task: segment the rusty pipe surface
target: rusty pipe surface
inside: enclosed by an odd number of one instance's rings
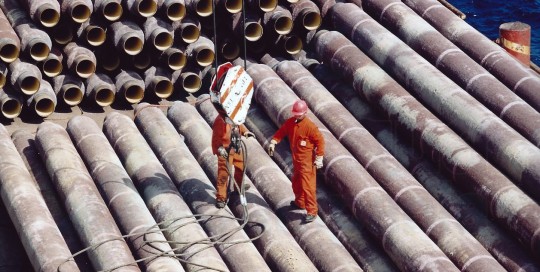
[[[164,223],[164,234],[174,250],[190,262],[185,264],[186,271],[197,271],[208,267],[221,270],[228,271],[227,267],[217,251],[213,246],[209,246],[199,241],[204,241],[209,238],[202,228],[197,222],[189,207],[184,201],[167,173],[131,119],[126,116],[116,112],[111,112],[105,117],[103,129],[106,136],[120,158],[127,172],[137,187],[145,201],[148,208],[157,222]]]
[[[65,103],[70,106],[75,106],[81,103],[83,99],[86,89],[81,79],[71,74],[62,74],[57,76],[52,79],[53,87],[54,91],[58,97],[62,98]]]
[[[533,197],[540,201],[540,150],[486,108],[470,95],[416,53],[400,40],[366,14],[363,10],[352,4],[338,4],[333,7],[337,18],[342,18],[337,26],[343,33],[350,33],[351,39],[360,49],[364,49],[375,62],[385,68],[421,101],[437,113],[448,124],[457,131],[486,157],[512,178],[513,182]],[[377,44],[380,40],[385,40],[385,46],[371,51],[371,44]],[[361,22],[362,27],[355,27],[356,23]],[[409,69],[416,66],[418,69]]]
[[[304,29],[309,31],[318,29],[321,25],[322,21],[321,13],[317,5],[310,0],[301,0],[291,5],[292,18],[295,24],[304,28]]]
[[[125,20],[115,22],[109,26],[108,30],[110,30],[110,37],[113,42],[114,46],[119,50],[123,51],[129,55],[137,55],[142,51],[144,43],[144,33],[142,29],[135,23],[131,21]]]
[[[148,18],[156,14],[158,5],[157,4],[157,0],[122,0],[122,2],[126,8],[131,14],[135,16]]]
[[[540,115],[537,111],[509,89],[501,82],[494,77],[490,73],[442,35],[407,6],[400,1],[394,0],[376,1],[366,0],[364,4],[364,10],[390,28],[395,29],[395,33],[413,49],[429,61],[436,67],[478,100],[500,118],[515,129],[535,145],[540,147]],[[340,13],[340,9],[336,6],[336,12]]]
[[[115,76],[115,84],[117,92],[115,95],[115,97],[121,96],[124,100],[131,104],[139,103],[144,97],[145,83],[141,76],[137,73],[133,71],[126,70],[122,70],[119,74]]]
[[[154,93],[159,98],[165,99],[172,95],[173,91],[174,91],[172,81],[172,74],[166,69],[162,67],[158,66],[153,66],[149,68],[144,72],[144,82],[146,91],[150,91]]]
[[[408,141],[399,137],[386,118],[381,117],[351,86],[342,81],[327,66],[316,63],[311,65],[310,71],[348,110],[357,120],[361,122],[380,143],[405,167],[412,173],[415,177],[465,228],[509,271],[539,271],[538,265],[534,263],[533,258],[517,241],[488,218],[477,206],[468,194],[459,191],[451,185],[452,181],[441,173],[434,164],[413,149]],[[306,65],[307,61],[302,63]]]
[[[186,9],[184,0],[158,0],[158,11],[159,13],[170,21],[173,22],[181,20],[186,16]]]
[[[187,13],[196,15],[195,14],[201,17],[207,17],[211,15],[214,11],[213,12],[212,0],[185,0],[185,4],[187,9]]]
[[[47,117],[53,113],[57,104],[57,100],[56,95],[50,83],[46,80],[42,80],[38,91],[32,95],[28,98],[26,103],[29,108],[33,108],[34,112],[40,117]]]
[[[93,12],[94,5],[91,0],[58,0],[60,4],[61,12],[64,16],[69,16],[74,23],[81,24],[89,20]]]
[[[284,35],[288,34],[292,31],[293,25],[292,15],[290,11],[282,5],[278,5],[274,10],[270,12],[266,12],[263,16],[262,21],[265,32],[269,33],[273,32],[279,35]]]
[[[318,219],[313,223],[305,224],[302,219],[304,212],[292,209],[289,203],[295,199],[290,180],[272,160],[266,153],[266,151],[258,144],[256,140],[247,138],[243,140],[247,148],[250,160],[247,166],[247,174],[257,187],[261,194],[287,227],[304,251],[320,271],[336,271],[342,269],[348,271],[363,271],[343,245],[337,241],[337,237],[326,227],[322,220]],[[213,125],[217,112],[212,104],[208,95],[199,96],[197,107],[200,114],[207,120],[212,120],[209,125]],[[321,243],[325,245],[324,251],[320,247]]]
[[[453,43],[459,47],[467,54],[479,63],[502,82],[510,89],[526,101],[534,108],[540,112],[540,95],[537,93],[540,88],[540,79],[533,70],[524,66],[511,56],[502,48],[486,37],[453,13],[436,0],[406,0],[402,1],[417,13],[421,14],[422,18],[428,22]]]
[[[233,32],[238,38],[244,38],[249,41],[256,41],[262,38],[264,30],[261,21],[261,16],[255,13],[248,10],[249,11],[236,13],[231,16],[231,24],[230,28]],[[245,22],[244,19],[244,12],[245,14]]]
[[[86,87],[85,97],[89,99],[93,99],[98,106],[105,107],[111,105],[114,101],[116,92],[116,88],[115,84],[109,76],[103,73],[95,73],[87,79],[85,83]]]
[[[52,46],[52,42],[48,34],[37,27],[32,21],[28,19],[26,13],[18,4],[16,0],[0,0],[0,7],[6,16],[11,25],[15,31],[21,42],[21,51],[22,51],[31,56],[31,58],[37,61],[43,60],[49,53],[50,49]]]
[[[74,253],[82,250],[82,245],[61,201],[48,174],[44,163],[41,159],[35,141],[35,136],[29,131],[19,129],[12,133],[11,138],[17,150],[24,162],[29,172],[41,194],[44,200],[70,251]],[[81,271],[92,271],[90,263],[86,254],[81,254],[75,257],[75,261]]]
[[[154,151],[166,169],[182,196],[194,212],[209,218],[202,222],[205,229],[214,240],[221,242],[215,245],[222,257],[232,271],[243,271],[247,272],[256,271],[270,271],[270,269],[249,238],[243,230],[239,230],[240,224],[235,220],[230,220],[231,213],[229,209],[218,209],[213,205],[214,197],[210,192],[215,192],[214,187],[184,142],[183,138],[176,130],[161,110],[146,104],[141,104],[135,109],[136,113],[135,123]]]
[[[8,64],[18,58],[21,48],[21,43],[19,38],[15,32],[4,12],[0,8],[0,36],[3,38],[0,38],[0,59]]]
[[[275,48],[273,49],[279,53],[285,53],[290,55],[294,55],[300,53],[303,48],[303,44],[302,39],[294,34],[289,34],[285,35],[280,35],[274,43]]]
[[[57,0],[23,0],[22,3],[28,11],[29,16],[34,21],[45,27],[51,27],[55,26],[58,22],[60,17],[60,6]]]
[[[185,50],[185,53],[188,59],[194,61],[198,66],[205,67],[212,64],[215,56],[214,47],[214,43],[210,39],[206,37],[201,35],[195,42],[188,44]]]
[[[123,13],[122,0],[93,0],[94,6],[94,12],[97,12],[102,17],[111,22],[117,21],[121,18]]]
[[[155,17],[150,17],[146,19],[143,25],[143,30],[145,38],[146,43],[151,43],[158,51],[163,51],[169,48],[173,45],[174,37],[173,35],[174,33],[172,25],[162,20]]]
[[[317,199],[320,217],[324,222],[332,231],[364,270],[373,272],[380,271],[399,271],[381,247],[373,238],[361,220],[356,220],[343,204],[338,194],[333,192],[320,181],[317,185]],[[257,104],[252,103],[250,107],[248,116],[245,124],[255,135],[260,144],[264,146],[268,143],[268,139],[274,134],[277,128],[266,116],[266,115]],[[292,177],[292,158],[291,151],[286,143],[281,145],[277,145],[273,157],[275,162],[287,176],[290,180]]]
[[[246,225],[244,229],[251,238],[261,236],[254,243],[270,268],[274,271],[318,271],[309,258],[302,250],[288,230],[274,213],[255,187],[251,186],[246,192],[248,214],[251,222],[258,223]],[[214,182],[217,178],[217,157],[212,153],[210,145],[211,139],[209,126],[192,105],[177,100],[168,111],[167,116],[178,132],[185,136],[184,140],[198,162],[205,171],[206,175]],[[239,202],[232,198],[229,205],[236,216],[242,217],[244,210]],[[246,183],[251,183],[248,177],[244,177]],[[263,224],[264,230],[259,226],[256,224]],[[194,131],[198,133],[191,133]]]
[[[172,47],[162,52],[159,58],[161,63],[168,66],[172,71],[180,70],[185,67],[187,63],[187,59],[182,49],[174,47]]]
[[[74,42],[71,42],[64,47],[64,53],[66,56],[66,60],[67,68],[75,72],[79,77],[84,78],[88,78],[95,73],[96,69],[96,57],[92,51]]]
[[[424,231],[453,262],[463,271],[482,271],[486,269],[490,271],[506,271],[477,240],[416,180],[358,121],[328,91],[314,76],[297,61],[283,61],[272,67],[283,81],[297,94],[283,94],[292,101],[303,99],[315,114],[351,153],[379,183],[394,200]],[[357,142],[362,142],[361,147]]]
[[[63,69],[63,56],[62,51],[55,47],[54,46],[51,50],[50,54],[40,63],[40,67],[43,72],[43,74],[50,78],[58,76],[62,71]]]
[[[9,271],[32,271],[33,269],[21,242],[18,236],[15,228],[3,203],[0,202],[0,238],[2,241],[2,247],[0,253],[0,262],[3,268]]]
[[[76,34],[79,40],[79,41],[83,41],[91,46],[96,47],[101,45],[105,43],[106,37],[106,28],[102,26],[102,24],[95,19],[93,19],[97,17],[91,17],[90,19],[79,25],[76,31]]]
[[[240,47],[236,41],[232,38],[227,36],[228,37],[222,37],[218,44],[219,46],[218,51],[219,53],[225,60],[230,61],[237,59],[240,55],[241,51]]]
[[[200,68],[196,67],[187,67],[181,70],[177,70],[172,73],[172,83],[175,88],[180,88],[188,93],[194,93],[198,91],[202,86],[202,73]]]
[[[7,79],[9,70],[8,71],[8,66],[7,66],[3,63],[0,62],[0,88],[3,88],[6,84]]]
[[[484,159],[462,139],[418,102],[404,89],[341,34],[337,32],[319,31],[314,40],[317,56],[325,62],[329,63],[336,72],[342,73],[344,77],[353,82],[354,88],[370,102],[389,114],[392,119],[407,134],[415,136],[412,140],[418,146],[422,147],[420,151],[433,159],[444,164],[444,169],[450,173],[454,182],[458,186],[474,192],[490,216],[513,232],[520,240],[524,244],[537,254],[540,247],[535,234],[540,227],[540,207],[497,169]]]
[[[10,84],[17,90],[21,92],[26,95],[31,95],[37,92],[40,86],[40,83],[42,79],[41,70],[33,64],[25,62],[18,59],[13,62],[9,64],[10,76]]]
[[[85,116],[75,116],[68,121],[67,131],[86,164],[92,176],[103,195],[107,204],[124,235],[131,234],[127,239],[139,259],[145,259],[143,263],[144,271],[184,271],[180,263],[171,256],[172,250],[166,239],[148,210],[144,201],[138,193],[136,188],[115,152],[105,136],[94,120]],[[164,255],[159,256],[163,252],[168,252]]]
[[[188,43],[192,43],[198,40],[200,36],[201,28],[201,23],[196,17],[188,15],[181,20],[173,22],[172,25],[176,41],[181,42]]]
[[[35,140],[41,156],[45,163],[49,175],[52,179],[58,193],[67,210],[73,224],[85,246],[100,245],[87,252],[94,268],[98,270],[110,269],[117,266],[124,266],[121,270],[130,271],[140,271],[135,263],[128,246],[124,240],[114,220],[101,196],[84,163],[78,154],[65,129],[59,125],[46,120],[38,126]]]
[[[34,270],[39,271],[80,271],[74,261],[69,259],[71,254],[45,202],[18,152],[10,138],[8,133],[4,126],[0,126],[0,151],[2,155],[0,158],[0,181],[2,188],[1,197],[4,204],[8,211],[27,254],[29,255]]]
[[[377,183],[362,166],[339,142],[322,124],[316,117],[311,114],[310,119],[316,123],[324,136],[326,149],[324,158],[326,165],[322,168],[326,182],[330,184],[342,194],[343,201],[346,202],[355,215],[357,219],[367,221],[372,234],[380,240],[385,250],[400,268],[406,270],[417,270],[422,268],[441,269],[449,271],[458,270],[437,246],[405,213],[384,190]],[[282,124],[290,115],[290,108],[295,101],[284,98],[293,92],[268,65],[254,64],[248,67],[247,71],[253,79],[255,88],[254,98],[262,107],[276,125]],[[414,244],[408,239],[414,239]],[[350,169],[357,169],[353,173]]]
[[[22,110],[23,99],[21,95],[13,91],[13,90],[6,86],[6,87],[0,89],[0,110],[3,116],[9,119],[13,119],[19,116]]]

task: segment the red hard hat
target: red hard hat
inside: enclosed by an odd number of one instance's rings
[[[295,102],[292,108],[292,114],[296,116],[304,114],[308,111],[308,107],[304,100],[299,100]]]

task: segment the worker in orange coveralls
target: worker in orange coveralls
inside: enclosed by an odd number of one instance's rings
[[[220,104],[214,104],[219,113],[213,124],[212,143],[211,141],[213,154],[218,155],[218,164],[216,188],[216,208],[224,208],[226,204],[227,194],[227,182],[229,178],[229,171],[227,167],[227,160],[229,166],[234,169],[234,179],[240,189],[244,171],[244,164],[242,150],[234,148],[234,145],[231,144],[231,137],[233,129],[232,121],[227,116]],[[241,135],[245,137],[254,137],[254,134],[249,131],[243,124],[237,127],[238,132],[238,138]],[[249,184],[245,184],[245,190],[249,188]]]
[[[285,137],[288,137],[293,159],[293,167],[292,188],[295,196],[295,200],[291,202],[291,206],[295,208],[306,209],[307,213],[305,219],[306,223],[316,220],[318,209],[316,198],[316,169],[323,168],[323,159],[325,143],[323,138],[317,126],[307,117],[308,108],[306,104],[303,100],[299,100],[294,103],[292,110],[293,117],[289,118],[276,132],[272,138],[268,147],[268,153],[272,156],[276,145]]]

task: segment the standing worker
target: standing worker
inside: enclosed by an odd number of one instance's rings
[[[212,153],[218,156],[218,164],[216,188],[216,207],[221,209],[225,207],[227,198],[227,185],[230,174],[230,170],[234,170],[234,179],[239,188],[241,188],[244,171],[244,167],[243,150],[238,143],[241,134],[245,137],[254,137],[254,134],[249,131],[243,124],[238,126],[233,126],[231,120],[227,117],[226,113],[219,104],[214,104],[214,105],[218,111],[218,115],[214,121],[212,131]],[[249,184],[246,184],[245,189],[249,188]]]
[[[297,100],[292,107],[292,113],[293,117],[289,118],[276,132],[272,138],[268,147],[268,152],[271,157],[275,149],[275,145],[281,141],[284,137],[288,137],[292,153],[293,163],[293,167],[292,188],[295,196],[295,200],[291,202],[291,206],[297,208],[306,209],[307,213],[305,219],[306,222],[313,222],[317,216],[318,208],[316,197],[316,169],[323,168],[324,143],[324,139],[318,128],[307,116],[308,108],[306,103],[302,100]]]

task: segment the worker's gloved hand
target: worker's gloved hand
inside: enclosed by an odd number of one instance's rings
[[[314,164],[316,168],[317,169],[321,169],[323,166],[323,156],[316,156],[315,159]]]
[[[221,145],[218,149],[218,152],[220,156],[226,159],[227,159],[229,154],[228,153],[226,149],[222,146]]]
[[[255,137],[255,135],[251,132],[247,131],[242,135],[247,138],[250,137]]]
[[[272,139],[270,142],[270,143],[267,148],[267,151],[270,156],[273,156],[275,148],[275,146],[277,143],[278,142]]]

